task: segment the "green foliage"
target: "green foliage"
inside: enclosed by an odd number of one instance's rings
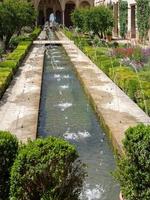
[[[121,48],[117,47],[113,49],[113,53],[115,53],[115,57],[111,57],[109,53],[110,49],[107,45],[107,47],[90,46],[87,41],[86,37],[80,36],[74,36],[72,32],[65,30],[65,34],[72,40],[74,40],[76,45],[105,73],[124,91],[127,95],[143,109],[146,113],[150,114],[150,108],[149,104],[150,100],[150,85],[149,66],[143,71],[138,72],[138,74],[129,67],[122,64],[120,58],[129,57],[134,60],[134,61],[139,62],[143,60],[142,51],[140,47],[132,48]],[[96,44],[98,41],[97,37],[94,41]],[[118,47],[118,44],[113,45]]]
[[[138,62],[142,61],[143,57],[142,51],[141,47],[138,46],[134,48],[133,51],[132,59],[136,61],[137,62]]]
[[[32,40],[36,39],[39,34],[40,34],[41,30],[40,28],[36,27],[32,33],[30,34],[29,38]]]
[[[18,62],[14,60],[6,60],[0,63],[0,70],[5,69],[9,69],[13,70],[14,69],[18,66]]]
[[[136,0],[137,8],[137,22],[139,34],[141,38],[142,39],[146,39],[148,34],[148,30],[150,29],[150,1],[148,0]]]
[[[18,62],[19,63],[23,58],[25,54],[25,50],[15,50],[15,51],[11,53],[7,56],[7,60],[14,60]]]
[[[0,57],[1,59],[4,52],[3,48],[0,48]]]
[[[134,199],[142,200],[149,200],[150,198],[150,125],[146,126],[142,124],[140,124],[135,127],[131,128],[128,129],[125,133],[125,139],[123,142],[125,154],[119,159],[118,160],[117,168],[115,172],[115,176],[118,181],[119,181],[121,186],[121,190],[124,196],[127,200],[136,200]]]
[[[19,65],[23,59],[26,55],[32,43],[33,38],[31,37],[29,37],[29,38],[20,42],[17,47],[13,52],[8,55],[6,60],[2,62],[0,62],[0,97],[1,97],[7,88],[11,81],[13,77],[13,76],[17,70]],[[41,30],[36,28],[34,32],[33,31],[34,38],[37,37],[40,31]]]
[[[11,175],[11,190],[10,195],[12,200],[22,200],[27,199],[46,200],[50,199],[65,200],[77,200],[79,197],[85,175],[83,168],[83,164],[78,160],[78,155],[75,147],[71,145],[66,141],[59,138],[51,137],[43,139],[38,139],[35,141],[29,141],[20,151],[16,159],[12,168]]]
[[[30,3],[26,0],[5,0],[1,3],[0,4],[0,37],[3,41],[5,37],[5,48],[8,48],[9,42],[14,33],[20,33],[21,30],[23,26],[32,26],[36,18],[35,10],[31,3]]]
[[[9,43],[9,47],[13,49],[17,47],[19,44],[19,47],[22,43],[24,46],[29,44],[29,42],[30,44],[32,40],[36,39],[39,34],[41,31],[41,29],[37,27],[33,30],[34,31],[27,36],[22,35],[18,36],[13,36],[10,41]]]
[[[20,42],[24,41],[28,41],[31,40],[29,37],[20,35],[21,36],[13,36],[10,41],[9,43],[9,47],[12,49],[16,48]]]
[[[112,12],[108,7],[104,6],[100,6],[96,7],[93,7],[89,9],[75,10],[73,14],[72,13],[72,18],[75,26],[78,26],[82,31],[86,31],[88,32],[93,31],[93,33],[99,35],[100,33],[103,34],[108,30],[106,29],[113,27],[113,17]]]
[[[119,0],[119,16],[120,30],[120,35],[124,38],[125,38],[127,31],[127,27],[128,13],[128,5],[127,1],[121,0]]]
[[[75,9],[73,13],[72,12],[71,17],[73,24],[81,30],[83,31],[84,29],[84,25],[86,14],[87,11],[88,13],[88,9],[82,9],[84,8],[80,9]]]
[[[15,136],[12,135],[8,132],[6,132],[0,131],[0,199],[2,200],[6,200],[8,199],[10,184],[10,171],[17,154],[18,150],[18,142]]]

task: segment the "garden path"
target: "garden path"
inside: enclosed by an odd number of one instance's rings
[[[0,130],[6,130],[11,132],[15,134],[20,141],[26,142],[28,138],[34,139],[36,138],[38,118],[39,103],[40,99],[41,83],[43,67],[44,46],[38,46],[34,45],[31,50],[28,54],[25,60],[19,68],[14,78],[11,83],[10,87],[8,88],[0,102]]]

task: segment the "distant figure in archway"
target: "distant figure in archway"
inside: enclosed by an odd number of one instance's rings
[[[55,23],[56,19],[54,13],[51,13],[49,17],[49,21],[50,27],[52,30],[55,30]]]

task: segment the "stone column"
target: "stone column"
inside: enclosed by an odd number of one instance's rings
[[[63,0],[59,3],[61,4],[62,14],[62,22],[64,28],[65,25],[65,1]]]
[[[128,37],[130,40],[131,36],[131,6],[128,1]]]
[[[62,16],[63,28],[65,25],[65,10],[62,10]]]
[[[117,2],[118,6],[118,37],[121,37],[120,32],[120,13],[119,6],[119,2]]]
[[[80,4],[79,0],[77,0],[76,3],[76,8],[79,8]]]

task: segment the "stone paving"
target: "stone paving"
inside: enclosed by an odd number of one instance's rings
[[[105,129],[112,141],[114,147],[121,152],[122,150],[122,139],[124,138],[124,134],[125,130],[131,126],[138,125],[136,124],[141,123],[150,124],[150,119],[131,99],[117,86],[93,63],[92,63],[90,59],[72,43],[69,44],[63,44],[63,48],[64,47],[71,60],[84,87],[86,92],[90,98],[99,117]],[[67,40],[66,36],[60,32],[57,34],[60,40]]]
[[[43,45],[38,46],[34,45],[25,60],[19,68],[9,88],[8,88],[0,102],[0,130],[5,130],[9,131],[17,136],[20,141],[26,142],[28,138],[35,139],[37,132],[38,114],[40,97],[41,85],[42,73],[43,69],[44,47]]]

